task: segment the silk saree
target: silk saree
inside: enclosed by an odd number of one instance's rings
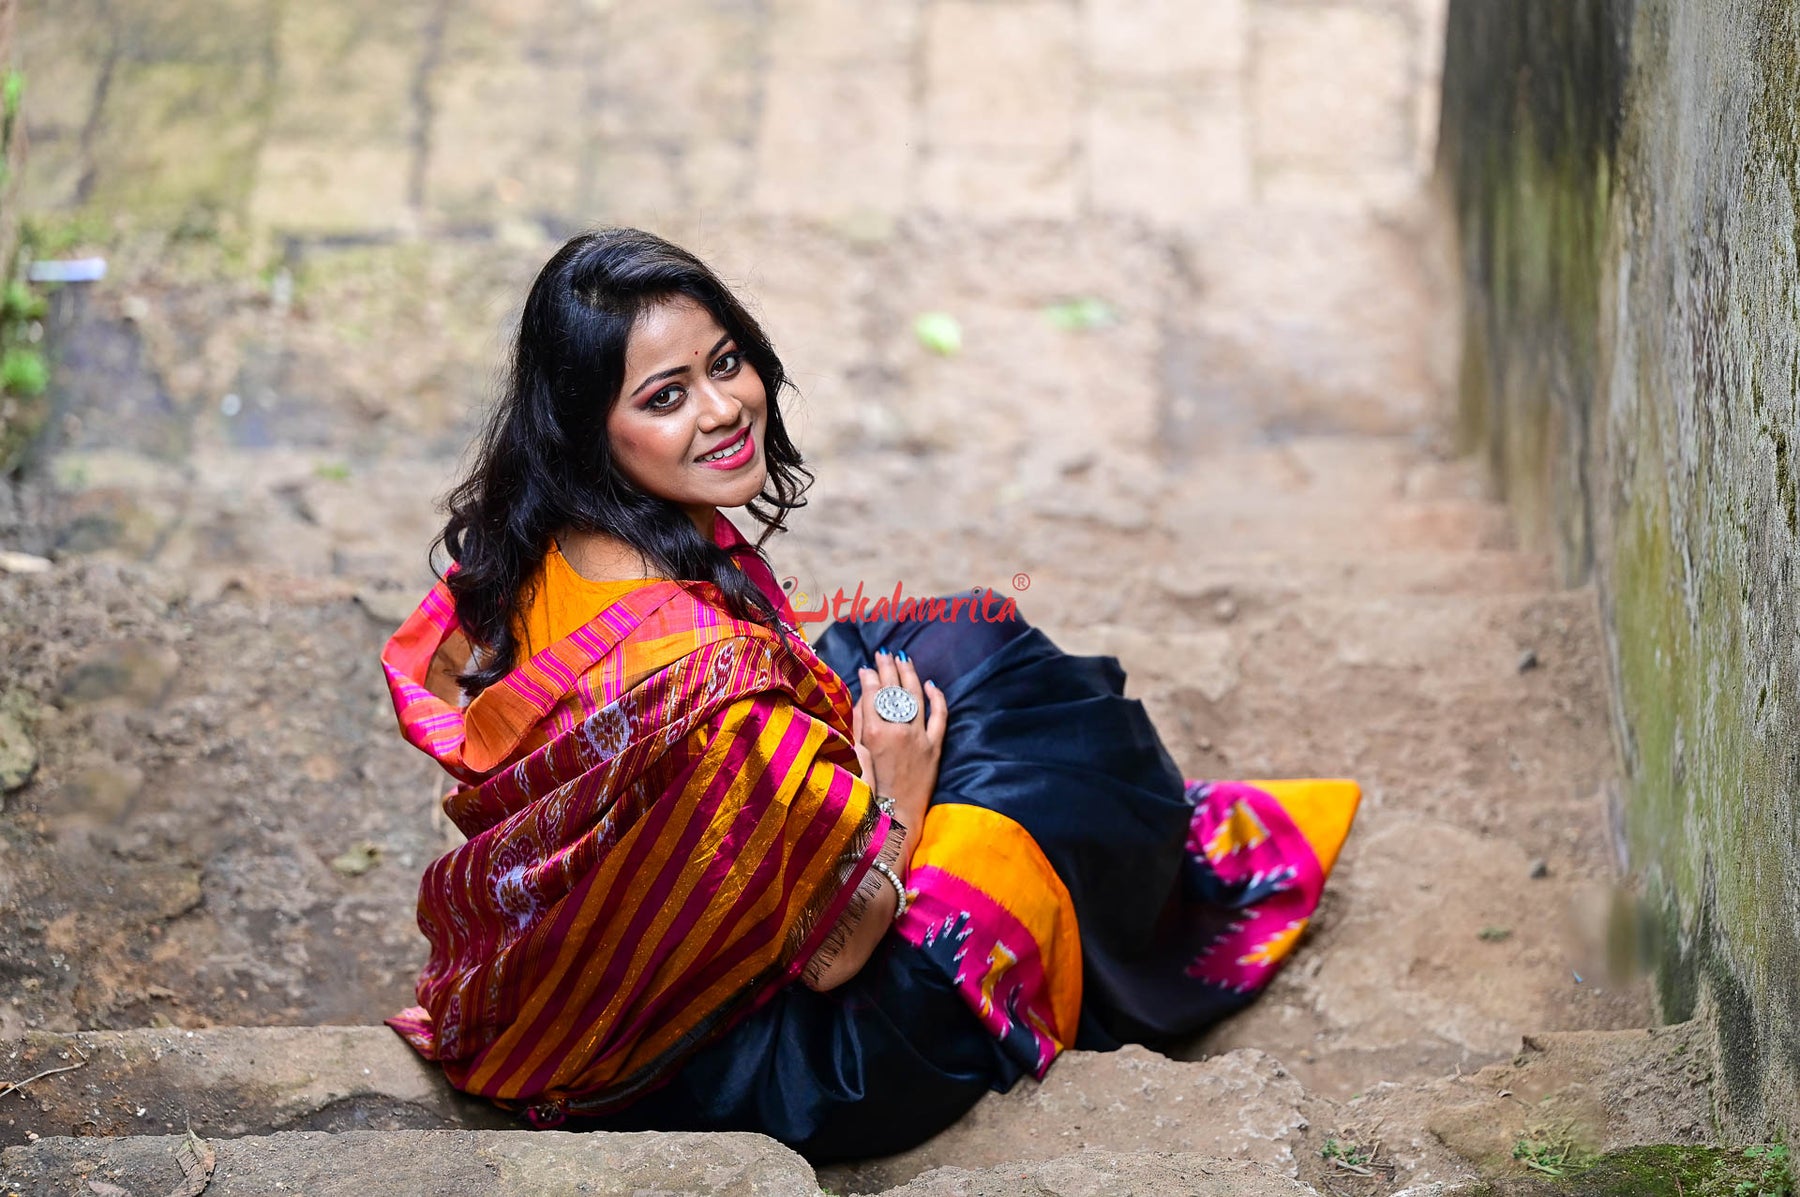
[[[463,707],[423,682],[457,631],[447,591],[438,587],[391,640],[383,658],[403,733],[457,779],[444,809],[470,839],[429,866],[420,886],[419,922],[432,950],[417,987],[419,1006],[388,1021],[458,1087],[553,1125],[764,1131],[821,1160],[902,1150],[943,1129],[986,1091],[1046,1073],[1061,1050],[1177,1041],[1248,1003],[1289,953],[1311,917],[1358,803],[1353,782],[1199,782],[1180,775],[1112,657],[1071,657],[1020,618],[983,623],[975,603],[955,622],[871,620],[833,624],[813,649],[794,630],[794,613],[763,563],[721,515],[716,536],[782,613],[778,631],[724,616],[703,584],[651,583],[633,590]],[[869,865],[898,841],[859,774],[850,738],[857,672],[879,647],[904,651],[944,689],[952,710],[937,785],[906,880],[910,906],[855,978],[824,994],[795,982],[834,950],[832,931],[882,883]]]

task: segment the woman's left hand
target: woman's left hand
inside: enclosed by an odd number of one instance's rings
[[[902,823],[914,830],[920,827],[935,788],[947,718],[947,700],[934,682],[921,682],[911,661],[878,650],[875,669],[860,668],[861,693],[856,710],[856,732],[859,746],[866,748],[879,780],[879,793],[894,800]],[[908,723],[888,722],[874,710],[874,693],[888,685],[905,689],[919,705],[919,714]]]

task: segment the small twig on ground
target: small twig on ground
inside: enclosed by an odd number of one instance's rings
[[[1372,1177],[1374,1173],[1371,1169],[1358,1165],[1352,1164],[1339,1157],[1331,1157],[1331,1162],[1338,1167],[1361,1176]]]
[[[85,1065],[89,1061],[87,1056],[76,1043],[70,1045],[79,1058],[76,1062],[67,1065],[46,1069],[26,1078],[16,1081],[0,1080],[0,1098],[16,1092],[22,1096],[25,1087],[37,1081],[53,1075],[73,1071]]]

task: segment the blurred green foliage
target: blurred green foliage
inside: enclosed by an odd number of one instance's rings
[[[42,321],[48,309],[45,299],[25,279],[33,248],[30,237],[13,237],[0,247],[0,262],[5,266],[0,278],[0,473],[13,468],[48,417],[49,363],[39,346],[44,334]],[[20,113],[25,91],[24,74],[11,68],[0,79],[0,229],[11,229],[4,206],[9,202]]]

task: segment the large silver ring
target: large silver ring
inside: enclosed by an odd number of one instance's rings
[[[911,723],[919,714],[919,704],[916,698],[900,686],[886,686],[875,692],[874,707],[877,714],[886,721],[897,723]]]

